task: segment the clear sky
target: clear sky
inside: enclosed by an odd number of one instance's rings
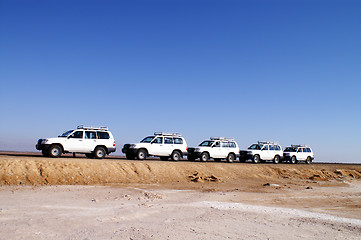
[[[70,0],[32,1],[0,0],[0,150],[36,151],[35,144],[38,138],[53,137],[80,124],[109,126],[116,140],[119,155],[124,143],[138,141],[156,131],[174,131],[183,133],[190,147],[211,136],[235,137],[242,149],[258,140],[270,140],[279,142],[283,146],[299,143],[311,145],[318,161],[343,162],[361,162],[361,1],[303,0],[253,0],[247,1],[213,0],[144,0],[114,1]]]

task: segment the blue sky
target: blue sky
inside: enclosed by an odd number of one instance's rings
[[[190,147],[211,136],[235,137],[242,149],[258,140],[276,140],[283,146],[298,143],[309,144],[314,150],[318,161],[343,162],[361,162],[360,148],[361,142],[361,1],[321,1],[317,0],[261,1],[211,1],[207,0],[129,1],[8,1],[0,0],[0,150],[35,151],[35,144],[38,138],[56,136],[66,130],[81,124],[109,126],[117,141],[118,155],[124,143],[137,141],[157,130],[182,132]]]

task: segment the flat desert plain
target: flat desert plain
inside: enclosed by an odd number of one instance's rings
[[[65,156],[57,159],[45,158],[38,154],[0,152],[0,239],[361,239],[361,164],[280,164],[276,165],[269,163],[264,164],[214,162],[162,161],[154,159],[143,161],[130,161],[117,156],[100,160]]]

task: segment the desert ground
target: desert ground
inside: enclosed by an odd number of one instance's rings
[[[132,161],[116,156],[101,160],[84,158],[80,154],[77,159],[67,155],[56,159],[43,157],[39,154],[0,152],[0,239],[361,239],[361,164],[280,164],[262,163],[264,164],[214,162],[162,161],[155,159],[140,161]]]

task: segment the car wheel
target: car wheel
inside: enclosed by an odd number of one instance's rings
[[[135,159],[135,155],[133,154],[127,153],[126,156],[127,159],[130,160],[134,160]]]
[[[94,152],[94,154],[95,158],[100,159],[104,158],[106,154],[105,149],[102,147],[97,147]]]
[[[276,155],[273,160],[274,165],[275,164],[278,164],[280,161],[280,157],[277,155]]]
[[[179,161],[181,157],[181,155],[179,151],[173,151],[172,155],[171,156],[172,160],[175,161]]]
[[[163,161],[166,161],[170,158],[167,156],[162,156],[159,158]]]
[[[207,152],[203,152],[200,157],[200,160],[204,162],[208,161],[209,159],[209,154]]]
[[[292,156],[290,161],[292,164],[296,164],[297,162],[296,156]]]
[[[49,156],[52,157],[56,158],[61,156],[62,152],[60,146],[56,145],[52,145],[51,147],[50,145],[49,152]]]
[[[48,151],[44,150],[42,150],[42,155],[46,157],[49,156]]]
[[[85,155],[86,157],[91,159],[94,158],[94,154],[90,153],[86,153]]]
[[[139,151],[138,149],[137,155],[137,159],[140,160],[145,160],[147,156],[147,154],[145,150],[141,149]]]
[[[258,163],[260,162],[260,157],[257,153],[257,155],[254,155],[253,159],[253,163],[257,164]]]
[[[231,153],[231,155],[230,153],[227,157],[227,161],[230,163],[232,163],[235,159],[235,155]]]
[[[310,157],[308,156],[305,162],[307,163],[305,164],[310,164],[312,161]]]

